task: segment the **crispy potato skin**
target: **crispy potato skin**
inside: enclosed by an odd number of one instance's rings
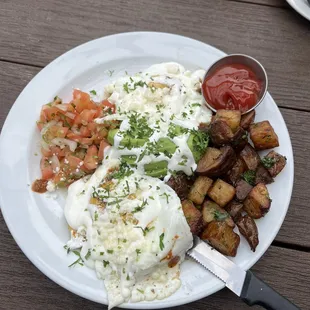
[[[232,219],[227,211],[222,208],[214,202],[210,200],[206,200],[203,205],[202,212],[204,226],[208,225],[210,222],[215,221],[224,221],[228,224],[227,225],[233,228],[235,227],[234,221]]]
[[[246,215],[240,217],[236,223],[238,227],[240,232],[246,239],[249,244],[252,251],[255,252],[256,248],[259,243],[258,232],[257,227],[255,222],[250,216]]]
[[[272,151],[268,153],[266,157],[269,158],[273,159],[275,161],[272,167],[268,168],[268,170],[271,176],[274,177],[275,177],[282,171],[286,164],[286,157],[281,155],[278,153],[274,151]]]
[[[278,137],[273,128],[269,122],[270,121],[264,121],[256,123],[250,125],[250,137],[253,143],[256,150],[263,150],[273,148],[279,146],[279,144]]]
[[[248,113],[241,116],[241,120],[240,125],[243,129],[248,130],[250,126],[254,121],[255,117],[255,110],[253,110]]]
[[[217,110],[215,117],[216,120],[221,120],[225,121],[230,128],[231,128],[232,132],[235,132],[239,126],[240,125],[241,117],[241,112],[237,110],[229,110],[219,109],[221,110]]]
[[[193,183],[193,180],[183,173],[180,173],[175,176],[171,176],[171,177],[167,183],[177,194],[181,200],[183,200],[187,198],[188,194]]]
[[[198,163],[196,171],[198,175],[204,175],[210,177],[216,177],[224,174],[232,168],[235,163],[236,159],[236,154],[231,146],[224,146],[219,149],[208,147],[205,153]]]
[[[246,132],[243,128],[239,127],[231,140],[231,145],[235,150],[236,152],[240,152],[248,143],[248,139],[247,130]]]
[[[238,247],[240,242],[240,236],[234,232],[232,227],[228,226],[226,222],[212,221],[214,222],[210,222],[201,235],[201,239],[208,241],[213,247],[223,254],[228,256],[232,256],[232,257],[236,256]]]
[[[240,158],[243,159],[248,170],[252,170],[255,171],[260,163],[260,161],[261,161],[259,156],[253,147],[249,144],[248,143],[240,153]]]
[[[188,199],[189,199],[194,202],[194,203],[199,205],[202,204],[207,193],[213,182],[213,180],[205,176],[198,176],[191,188],[188,195]]]
[[[188,200],[184,200],[183,202],[182,200],[182,207],[184,215],[190,228],[192,234],[197,235],[200,233],[203,227],[202,217],[202,213],[195,207],[192,201]]]
[[[237,182],[241,177],[243,173],[247,170],[247,168],[244,161],[239,157],[235,163],[231,170],[228,171],[225,177],[225,181],[226,181],[234,186],[235,186]]]
[[[257,219],[263,217],[269,210],[271,204],[271,200],[266,186],[262,183],[259,183],[253,188],[247,197],[244,202],[244,209],[248,214],[251,218]]]
[[[234,221],[235,223],[241,215],[243,210],[243,204],[240,202],[233,200],[225,207],[225,209],[230,215]]]
[[[248,183],[245,180],[241,179],[237,182],[236,187],[236,199],[241,202],[244,201],[252,189],[253,187]]]
[[[231,185],[220,179],[217,179],[214,183],[213,185],[208,192],[208,196],[218,204],[219,206],[224,207],[228,202],[232,200],[236,192],[235,188]]]
[[[225,121],[220,119],[216,119],[211,123],[209,132],[210,138],[212,142],[215,146],[221,146],[223,145],[230,144],[234,136],[233,132],[229,126]]]
[[[257,167],[255,179],[255,184],[262,183],[266,184],[270,184],[274,181],[267,169],[261,164]]]

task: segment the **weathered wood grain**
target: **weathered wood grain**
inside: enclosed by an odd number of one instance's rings
[[[56,284],[43,275],[40,271],[33,266],[20,250],[11,237],[3,222],[2,216],[0,213],[0,242],[2,249],[0,263],[1,276],[0,279],[0,301],[1,299],[0,309],[7,310],[33,310],[50,309],[57,310],[68,309],[83,310],[107,309],[107,307],[88,301],[73,294],[67,291]],[[259,262],[255,266],[252,270],[260,277],[282,294],[304,309],[307,309],[309,300],[308,289],[310,286],[310,280],[308,276],[310,272],[310,253],[301,252],[274,247],[271,247]],[[228,290],[224,290],[211,296],[190,304],[174,308],[180,310],[208,309],[210,310],[235,309],[242,310],[251,309]],[[262,309],[254,307],[253,309]]]
[[[282,227],[276,239],[277,241],[310,247],[310,234],[307,234],[308,228],[308,223],[310,216],[310,210],[308,203],[310,200],[310,192],[307,185],[310,184],[310,175],[304,171],[310,170],[309,156],[306,150],[310,150],[310,137],[308,133],[310,132],[310,113],[286,109],[280,109],[287,124],[291,137],[294,150],[295,162],[295,182],[291,204],[286,218]],[[40,69],[23,65],[18,65],[0,61],[0,72],[2,73],[0,87],[0,129],[9,110],[16,98],[22,90],[31,79]]]
[[[165,1],[155,0],[151,1],[141,0],[139,4],[124,0],[104,1],[85,0],[80,2],[53,0],[45,2],[33,0],[24,1],[16,0],[2,0],[0,8],[0,59],[15,61],[43,66],[67,50],[86,41],[113,33],[142,30],[161,31],[175,33],[192,37],[216,46],[229,53],[241,52],[252,55],[262,62],[266,68],[269,75],[271,92],[278,98],[281,105],[289,107],[310,110],[310,99],[307,92],[309,72],[310,38],[310,25],[307,21],[292,10],[248,3],[219,0],[173,0]]]

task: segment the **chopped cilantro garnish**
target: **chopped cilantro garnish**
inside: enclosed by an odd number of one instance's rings
[[[163,238],[164,240],[164,233],[162,233],[159,238],[159,246],[161,250],[162,252],[164,248]]]
[[[88,260],[91,255],[91,251],[90,248],[85,256],[85,259]]]
[[[95,90],[91,90],[90,93],[93,95],[97,95],[96,91]]]
[[[242,177],[245,181],[251,185],[255,185],[255,178],[256,174],[255,171],[251,170],[249,170],[243,173]]]
[[[109,265],[109,261],[107,261],[103,260],[103,264],[105,268]]]
[[[144,294],[144,291],[140,289],[138,289],[136,290],[142,294]]]
[[[134,213],[141,212],[145,207],[148,203],[147,200],[143,200],[141,205],[134,208],[135,209],[131,212]]]
[[[114,251],[110,249],[109,250],[108,248],[107,253],[112,254],[113,254]]]
[[[229,216],[227,215],[229,214],[225,213],[220,212],[222,211],[216,210],[214,212],[214,219],[220,221],[226,220],[225,219]]]
[[[141,254],[141,250],[140,249],[136,249],[136,251],[137,255]]]
[[[272,168],[276,162],[276,159],[274,158],[269,157],[265,157],[261,159],[261,161],[263,165],[266,169]]]

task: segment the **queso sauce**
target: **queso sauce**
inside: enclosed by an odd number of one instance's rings
[[[219,68],[204,80],[202,87],[203,95],[208,103],[217,110],[221,109],[240,110],[242,114],[251,108],[257,103],[262,87],[262,83],[250,68],[244,65],[238,64],[231,64],[227,65],[224,65]]]

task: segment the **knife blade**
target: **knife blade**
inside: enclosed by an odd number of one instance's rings
[[[251,306],[254,305],[258,305],[262,306],[266,309],[273,310],[298,310],[299,308],[275,291],[265,283],[254,275],[251,271],[244,271],[238,266],[226,257],[196,236],[194,236],[194,245],[186,254],[195,260],[225,283],[226,287],[228,288],[241,298],[244,302]]]

